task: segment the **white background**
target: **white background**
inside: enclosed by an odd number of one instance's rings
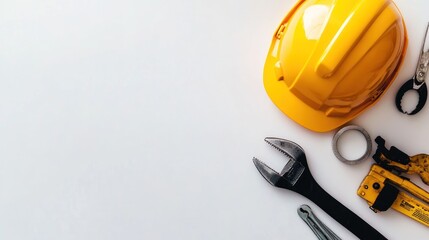
[[[283,159],[262,140],[267,136],[277,136],[297,142],[305,149],[311,171],[320,184],[327,191],[390,239],[429,239],[429,233],[426,227],[392,210],[376,214],[369,209],[365,201],[356,195],[356,190],[370,168],[371,159],[355,166],[344,165],[335,158],[331,149],[332,132],[321,134],[304,129],[282,114],[267,97],[262,82],[263,64],[275,29],[295,1],[231,0],[204,1],[196,0],[88,0],[0,0],[0,239],[103,239],[316,239],[313,234],[295,212],[301,203],[309,204],[319,218],[344,239],[354,239],[353,235],[308,200],[292,192],[272,187],[261,176],[252,164],[252,157],[257,156],[279,171],[283,165]],[[408,154],[429,153],[429,106],[413,117],[400,114],[394,106],[395,93],[405,80],[413,75],[426,24],[429,20],[429,2],[424,0],[396,0],[408,27],[409,45],[404,66],[390,89],[377,104],[352,122],[366,128],[373,138],[379,135]],[[347,137],[344,146],[348,154],[359,155],[365,142],[356,135]],[[429,190],[418,178],[413,178],[417,184]]]

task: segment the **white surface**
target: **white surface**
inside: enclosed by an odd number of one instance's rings
[[[393,211],[375,214],[355,192],[372,164],[370,160],[356,166],[345,165],[335,159],[330,147],[333,133],[319,134],[304,129],[287,118],[269,100],[262,86],[262,69],[273,32],[294,1],[230,0],[206,1],[150,0],[34,1],[16,0],[0,2],[0,239],[222,239],[315,239],[313,234],[296,214],[296,208],[303,203],[309,204],[320,218],[344,239],[355,239],[352,235],[312,203],[292,192],[272,187],[259,175],[252,162],[252,157],[257,156],[280,169],[284,162],[262,139],[266,136],[277,136],[295,141],[305,148],[311,170],[321,186],[390,239],[427,239],[429,235],[427,228]],[[428,137],[429,106],[413,118],[400,114],[394,106],[394,95],[402,83],[413,74],[425,28],[428,21],[429,2],[424,0],[397,0],[407,25],[410,43],[405,65],[398,78],[380,102],[353,122],[366,128],[372,137],[382,135],[388,142],[410,154],[429,153]]]

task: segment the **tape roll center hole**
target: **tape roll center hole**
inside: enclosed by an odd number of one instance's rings
[[[367,147],[367,143],[364,135],[358,131],[354,130],[348,130],[343,133],[338,139],[337,146],[338,151],[341,155],[344,158],[348,160],[356,160],[362,157],[366,153]]]

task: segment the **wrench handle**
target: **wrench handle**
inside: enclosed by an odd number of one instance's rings
[[[328,193],[313,179],[314,182],[311,184],[311,188],[307,191],[300,193],[312,201],[317,205],[338,222],[360,239],[366,239],[377,240],[388,239],[380,233],[366,222],[342,204],[333,197]]]

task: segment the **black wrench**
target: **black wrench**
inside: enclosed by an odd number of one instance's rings
[[[370,240],[388,239],[342,204],[326,192],[314,179],[309,169],[304,151],[298,144],[284,139],[276,138],[265,138],[265,141],[288,157],[289,161],[285,166],[280,174],[278,173],[256,158],[253,158],[253,162],[260,173],[268,182],[274,186],[290,190],[295,192],[307,198],[312,201],[337,221],[360,239],[372,239]]]

